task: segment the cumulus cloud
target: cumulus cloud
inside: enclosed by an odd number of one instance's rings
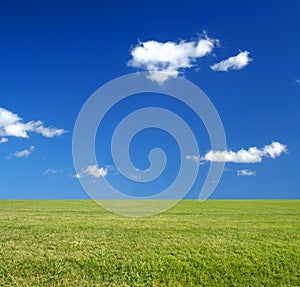
[[[31,121],[24,123],[22,119],[16,114],[12,112],[0,107],[0,136],[4,137],[13,136],[11,137],[29,138],[28,132],[29,133],[31,132],[40,134],[45,137],[52,138],[56,136],[60,136],[66,132],[65,130],[52,127],[44,127],[42,121]]]
[[[6,138],[1,138],[0,140],[0,144],[8,142],[8,139]]]
[[[237,175],[240,176],[255,176],[256,174],[256,172],[248,169],[244,169],[240,170],[237,170]]]
[[[245,52],[240,52],[238,55],[234,56],[215,64],[210,66],[210,68],[214,71],[222,71],[235,70],[239,70],[243,68],[249,64],[252,60],[249,56],[250,53],[247,51],[243,51]]]
[[[87,167],[84,171],[84,173],[88,173],[87,174],[92,176],[96,178],[105,177],[108,173],[108,169],[106,168],[100,167],[99,169],[98,165],[91,165]]]
[[[36,147],[32,146],[28,149],[27,149],[20,151],[16,151],[14,154],[14,156],[19,158],[23,157],[27,157],[36,149],[34,148]]]
[[[80,179],[85,175],[88,175],[93,177],[96,178],[104,177],[108,175],[109,170],[112,170],[113,168],[112,166],[100,167],[97,165],[90,165],[85,169],[84,169],[82,173],[71,174],[69,175],[71,178]]]
[[[173,77],[174,78],[178,76],[181,69],[190,68],[195,65],[196,60],[211,53],[213,49],[218,42],[216,39],[212,39],[207,36],[203,38],[195,41],[165,42],[151,41],[141,42],[136,46],[132,48],[131,53],[132,58],[128,63],[128,65],[135,68],[144,69],[149,72],[148,78],[161,84]]]
[[[272,142],[270,145],[266,145],[260,149],[256,147],[251,147],[247,150],[241,149],[235,152],[226,150],[224,151],[212,150],[205,154],[201,159],[202,161],[219,162],[247,163],[256,163],[261,162],[264,157],[268,157],[273,158],[279,157],[283,153],[287,153],[287,146],[278,142]]]

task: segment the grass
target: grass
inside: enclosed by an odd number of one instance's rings
[[[125,218],[107,212],[91,201],[0,201],[0,286],[159,286],[300,286],[300,201],[264,201],[207,201],[203,203],[196,201],[183,201],[167,212],[156,216],[145,218]]]

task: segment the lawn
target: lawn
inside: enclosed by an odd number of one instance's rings
[[[300,200],[274,201],[221,201],[209,200],[203,203],[196,201],[183,201],[167,212],[147,218],[129,218],[117,216],[102,209],[92,201],[0,201],[0,286],[188,286],[300,286]]]

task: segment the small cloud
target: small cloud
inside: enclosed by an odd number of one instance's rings
[[[200,165],[201,157],[198,155],[187,155],[186,158],[188,160],[190,160],[194,162],[198,165]]]
[[[78,179],[82,178],[82,175],[78,173],[74,174],[71,174],[70,177],[73,178]]]
[[[0,140],[0,144],[2,144],[8,142],[8,139],[6,138],[1,138]]]
[[[20,151],[16,151],[14,154],[14,156],[20,158],[24,157],[28,157],[35,149],[35,148],[36,147],[32,146],[28,149],[27,149]]]
[[[240,176],[255,176],[256,174],[256,172],[251,170],[245,169],[241,169],[243,170],[237,170],[237,175]]]
[[[210,68],[214,71],[223,71],[234,70],[238,70],[242,69],[249,64],[252,60],[249,56],[250,53],[247,51],[243,51],[245,52],[240,52],[238,55],[234,56],[215,64],[210,66]]]
[[[99,169],[98,165],[91,165],[87,167],[84,171],[84,173],[86,173],[96,178],[104,177],[107,176],[108,172],[108,169],[106,168],[100,167]]]
[[[50,138],[60,136],[66,132],[65,130],[52,127],[45,127],[41,121],[31,121],[24,123],[22,119],[16,114],[12,112],[0,107],[0,136],[8,137],[9,136],[23,138],[29,138],[29,133],[35,133],[40,134],[45,137]]]
[[[289,83],[287,84],[290,85],[300,85],[300,79],[298,78],[296,79],[295,79]]]
[[[46,170],[42,173],[45,175],[50,174],[56,174],[61,172],[63,170],[59,169],[61,170],[57,170],[51,169],[50,168]]]
[[[131,174],[131,178],[135,180],[139,180],[143,177],[140,175],[139,175]]]
[[[262,161],[263,157],[269,157],[274,159],[279,156],[283,153],[287,153],[287,146],[282,144],[278,142],[274,142],[270,145],[266,145],[261,149],[255,147],[251,147],[247,150],[243,149],[238,150],[237,152],[225,150],[225,151],[212,150],[205,154],[200,160],[206,161],[215,162],[222,162],[245,163],[257,163]]]
[[[128,66],[148,71],[149,75],[148,78],[151,80],[161,84],[165,82],[170,78],[176,78],[183,69],[190,68],[194,66],[197,60],[211,53],[214,48],[218,43],[218,40],[209,38],[205,33],[203,38],[193,41],[187,41],[183,40],[179,42],[160,42],[152,40],[153,41],[141,42],[132,48],[131,53],[132,59],[128,62]]]
[[[109,171],[112,170],[114,170],[114,167],[109,165],[105,167],[100,167],[99,169],[98,165],[90,165],[81,173],[71,174],[69,175],[71,178],[80,179],[86,174],[91,176],[95,178],[98,178],[107,176]]]

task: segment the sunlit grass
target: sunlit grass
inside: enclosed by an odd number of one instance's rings
[[[207,201],[203,203],[196,201],[183,201],[167,212],[156,216],[145,218],[128,218],[117,216],[102,209],[92,201],[0,201],[0,286],[300,286],[300,201]]]

